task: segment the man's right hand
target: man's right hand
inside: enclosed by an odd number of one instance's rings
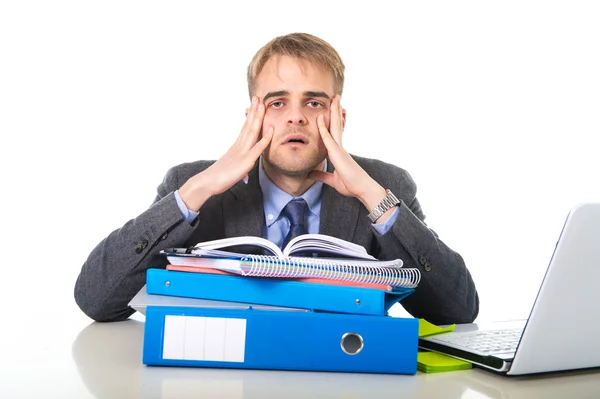
[[[218,161],[202,172],[190,178],[179,190],[179,195],[189,210],[198,212],[202,205],[211,197],[227,190],[247,175],[257,160],[270,143],[273,135],[273,126],[268,129],[259,141],[265,111],[265,107],[258,97],[254,96],[243,127],[235,143]]]

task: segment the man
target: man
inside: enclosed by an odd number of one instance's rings
[[[347,112],[341,106],[344,77],[344,65],[338,54],[327,42],[308,34],[295,33],[276,38],[258,51],[248,67],[248,83],[251,101],[242,130],[233,146],[217,161],[200,161],[177,166],[169,170],[159,187],[155,201],[149,209],[113,232],[94,249],[83,266],[75,287],[75,299],[82,310],[93,319],[101,321],[125,320],[134,312],[126,305],[145,283],[145,272],[150,267],[165,267],[166,258],[157,255],[160,250],[169,247],[187,247],[203,241],[233,236],[253,235],[266,237],[282,247],[299,226],[293,219],[297,214],[303,220],[304,232],[329,234],[362,245],[378,259],[403,259],[405,267],[418,267],[423,276],[417,290],[400,303],[413,315],[439,324],[471,322],[477,317],[479,301],[474,283],[460,255],[448,248],[424,222],[424,215],[415,195],[417,187],[407,172],[393,165],[348,154],[341,144]]]

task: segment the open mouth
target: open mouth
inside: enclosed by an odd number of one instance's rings
[[[295,143],[300,144],[307,144],[308,142],[308,140],[304,137],[300,135],[290,135],[285,142],[287,144],[291,144]]]

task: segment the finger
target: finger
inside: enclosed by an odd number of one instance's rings
[[[265,110],[265,106],[259,99],[254,116],[253,120],[251,122],[250,128],[248,134],[256,140],[256,136],[257,137],[261,130],[264,118]]]
[[[261,101],[259,97],[255,97],[257,102],[254,106],[254,112],[248,117],[250,117],[245,128],[245,133],[247,134],[258,133],[262,124],[262,121],[264,117],[264,105]]]
[[[257,160],[271,142],[274,132],[273,126],[270,126],[267,131],[263,136],[254,146],[248,153],[253,162]]]
[[[272,138],[274,129],[271,125],[266,134],[264,134],[262,139],[258,141],[250,151],[246,151],[242,156],[236,156],[234,160],[235,166],[233,169],[242,168],[241,170],[244,170],[241,180],[247,185],[249,177],[247,172],[255,165],[256,161],[270,142]]]
[[[325,125],[324,117],[321,113],[317,117],[317,126],[322,139],[328,151],[334,150],[337,146],[337,144],[332,137]]]
[[[342,145],[341,138],[342,134],[341,127],[342,123],[341,115],[340,96],[336,95],[332,100],[331,108],[330,113],[331,113],[330,118],[330,132],[334,140],[340,145]]]
[[[345,124],[344,117],[344,112],[345,112],[341,104],[341,94],[339,97],[339,119],[340,139],[340,143],[342,139],[344,131],[344,122]]]
[[[312,180],[322,182],[330,186],[334,186],[334,176],[332,173],[316,170],[310,171],[307,177]]]
[[[341,95],[339,95],[338,98],[338,104],[339,118],[339,122],[340,130],[343,131],[344,124],[343,117],[343,108],[341,105]]]
[[[243,147],[247,150],[249,149],[256,143],[261,130],[264,117],[265,109],[264,105],[260,100],[260,98],[256,97],[257,101],[257,104],[255,104],[254,109],[251,115],[249,115],[250,118],[245,125],[240,135],[240,141]]]
[[[252,96],[251,104],[246,116],[245,122],[242,128],[241,132],[243,132],[247,130],[251,124],[251,123],[254,118],[259,101],[257,96]]]

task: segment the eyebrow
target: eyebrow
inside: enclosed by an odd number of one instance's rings
[[[330,97],[327,93],[320,91],[305,91],[303,94],[304,97],[312,97],[330,99]],[[284,91],[279,91],[271,92],[267,93],[263,98],[263,102],[270,98],[275,97],[289,96],[290,92],[286,90],[282,90]]]

